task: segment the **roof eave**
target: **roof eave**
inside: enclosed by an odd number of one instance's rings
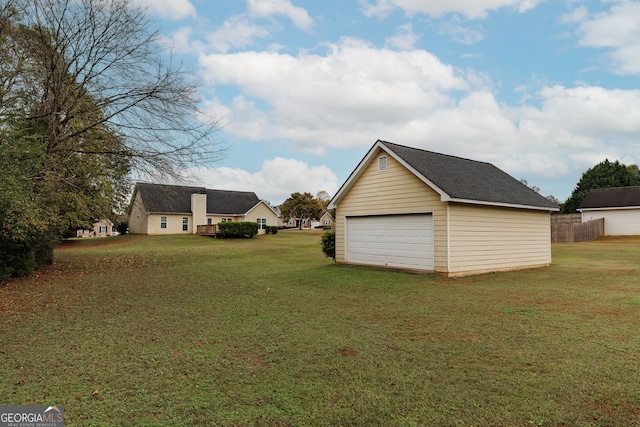
[[[535,210],[547,211],[551,212],[558,211],[561,209],[558,207],[550,207],[516,204],[498,202],[484,201],[468,199],[459,199],[451,198],[447,201],[452,202],[470,204],[489,206],[513,208]]]
[[[609,206],[607,207],[589,207],[579,208],[576,210],[580,212],[585,211],[592,211],[613,210],[627,210],[640,209],[640,206]]]

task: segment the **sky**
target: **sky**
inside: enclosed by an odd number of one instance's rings
[[[332,197],[378,139],[445,154],[489,162],[515,177],[540,188],[540,194],[566,200],[585,171],[605,159],[640,165],[640,1],[515,0],[135,0],[148,11],[169,50],[195,74],[201,84],[202,111],[221,125],[217,136],[229,147],[225,158],[217,164],[194,171],[200,185],[216,189],[254,191],[259,197],[278,205],[294,192],[328,192]]]

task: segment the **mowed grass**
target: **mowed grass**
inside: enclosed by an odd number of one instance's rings
[[[67,426],[103,425],[298,426],[382,425],[387,426],[617,426],[640,425],[640,238],[606,238],[586,243],[553,245],[554,264],[548,268],[482,275],[458,279],[335,265],[320,252],[320,232],[290,231],[243,240],[221,240],[192,236],[134,236],[76,241],[59,246],[54,265],[33,277],[0,284],[0,405],[64,405]]]

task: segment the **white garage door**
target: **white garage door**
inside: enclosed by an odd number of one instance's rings
[[[346,261],[350,263],[424,270],[433,270],[433,216],[429,214],[406,214],[402,215],[388,215],[357,217],[346,217]]]

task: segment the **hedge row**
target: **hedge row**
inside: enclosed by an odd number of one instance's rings
[[[253,238],[258,232],[258,224],[255,222],[225,222],[218,224],[218,227],[222,238],[239,238],[246,237]]]

